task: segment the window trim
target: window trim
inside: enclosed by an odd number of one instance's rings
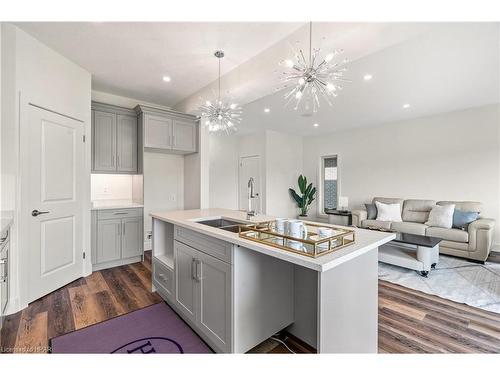
[[[329,154],[327,155],[320,156],[319,161],[319,174],[318,172],[319,180],[317,185],[318,187],[317,201],[318,199],[317,208],[317,213],[318,217],[328,218],[328,215],[324,211],[324,160],[330,158],[337,158],[337,203],[339,197],[341,194],[341,187],[340,180],[341,182],[340,170],[341,172],[340,163],[340,154]]]

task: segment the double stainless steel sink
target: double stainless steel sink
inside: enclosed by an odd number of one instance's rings
[[[218,219],[213,219],[197,221],[197,223],[205,225],[224,230],[236,233],[240,232],[239,231],[239,226],[241,225],[245,225],[245,223],[238,222],[229,220],[222,218]]]

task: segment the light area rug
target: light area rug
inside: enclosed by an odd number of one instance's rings
[[[483,265],[472,263],[465,260],[444,255],[440,255],[438,264],[435,269],[430,272],[427,278],[421,276],[415,271],[379,262],[379,279],[383,280],[426,293],[493,312],[500,313],[500,264],[488,262]]]

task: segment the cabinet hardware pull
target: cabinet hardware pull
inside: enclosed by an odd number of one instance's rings
[[[125,223],[122,224],[123,228],[123,235],[125,235],[125,230],[126,226]]]
[[[175,134],[174,136],[173,134],[172,138],[172,142],[173,146],[176,146]]]
[[[192,258],[191,267],[191,275],[193,280],[196,280],[196,259],[194,258]]]
[[[200,282],[201,280],[201,274],[200,274],[201,272],[199,271],[199,267],[198,267],[199,265],[201,269],[201,262],[200,260],[196,260],[196,281]]]
[[[125,215],[128,213],[126,212],[115,212],[114,215]]]

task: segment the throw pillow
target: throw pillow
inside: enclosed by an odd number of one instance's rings
[[[444,206],[437,205],[433,205],[429,214],[428,221],[424,223],[426,225],[434,227],[448,228],[448,229],[452,228],[453,220],[453,216],[455,208],[454,204],[449,205],[442,205]]]
[[[375,204],[365,204],[366,209],[367,213],[367,219],[371,220],[376,219],[377,215],[377,208]]]
[[[391,204],[386,204],[376,201],[375,203],[377,210],[377,215],[376,220],[383,221],[402,222],[401,213],[401,206],[399,203]]]
[[[453,219],[453,225],[452,223],[453,228],[456,228],[464,230],[468,230],[468,225],[472,222],[478,219],[479,213],[477,212],[469,212],[456,209],[454,210]]]

